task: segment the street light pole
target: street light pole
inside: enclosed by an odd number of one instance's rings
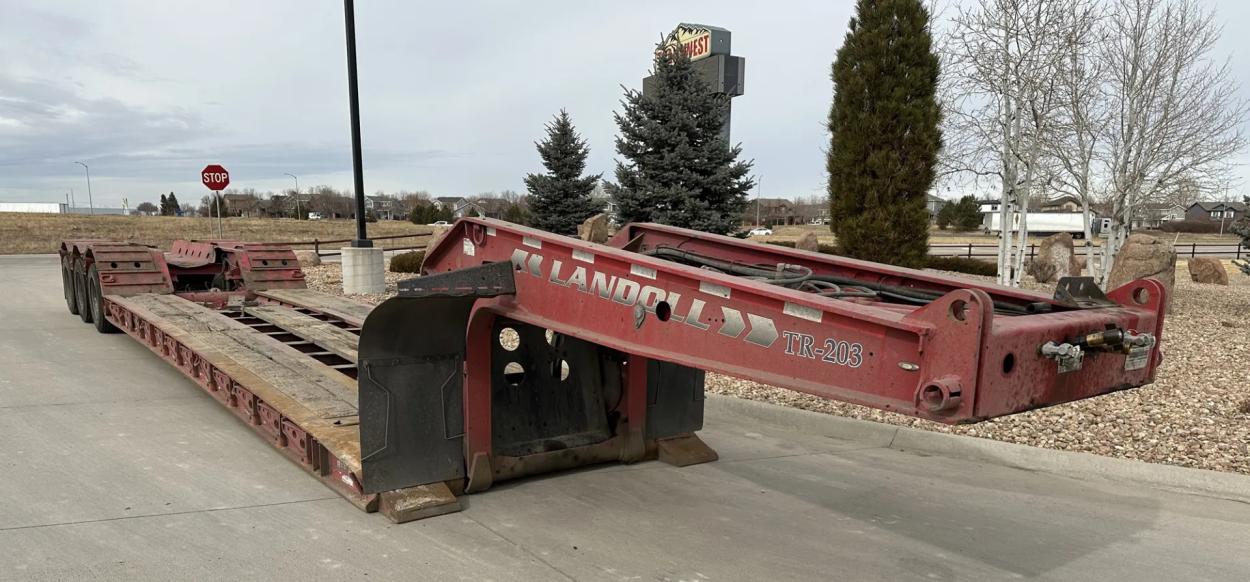
[[[296,219],[299,220],[301,215],[299,209],[299,197],[300,191],[298,183],[298,177],[293,174],[289,173],[284,174],[293,178],[295,183],[295,192],[294,197],[296,205]]]
[[[92,193],[91,188],[91,183],[90,178],[89,169],[88,165],[80,161],[75,161],[76,164],[83,166],[86,172],[86,178],[88,187],[89,199],[89,214],[92,215],[94,214]]]
[[[346,42],[348,75],[350,116],[356,210],[356,237],[351,243],[353,247],[373,247],[372,241],[367,238],[365,216],[363,173],[360,124],[354,13],[354,0],[344,0]]]
[[[762,174],[757,181],[756,212],[756,226],[759,227],[761,226],[760,221],[760,196],[762,189]]]

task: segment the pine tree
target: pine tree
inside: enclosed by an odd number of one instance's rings
[[[163,194],[160,196],[159,213],[161,216],[168,215],[169,205],[167,197]]]
[[[616,140],[616,150],[624,160],[618,160],[615,173],[617,184],[605,183],[605,188],[616,204],[621,222],[656,222],[716,233],[729,233],[739,228],[746,195],[754,186],[754,180],[748,176],[752,163],[737,160],[741,146],[730,146],[723,134],[730,97],[712,92],[693,67],[685,51],[660,48],[654,71],[654,91],[647,94],[627,89],[622,103],[623,111],[614,115],[620,132]]]
[[[935,97],[939,72],[939,58],[932,52],[929,15],[921,0],[857,0],[857,11],[831,70],[835,89],[828,125],[832,138],[827,160],[832,223],[840,254],[873,261],[912,267],[923,266],[928,250],[928,213],[925,198],[934,180],[936,159],[941,146],[940,109]]]
[[[535,144],[544,166],[547,170],[547,174],[528,174],[524,179],[530,194],[529,201],[531,226],[558,234],[576,235],[578,225],[588,218],[598,213],[600,209],[590,195],[602,174],[583,176],[589,151],[587,144],[577,133],[566,111],[561,110],[554,120],[546,125],[547,137],[542,141]]]
[[[181,206],[174,192],[170,192],[168,199],[168,203],[170,209],[168,215],[175,216],[179,214]]]

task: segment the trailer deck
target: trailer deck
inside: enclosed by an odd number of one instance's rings
[[[427,255],[421,276],[400,283],[399,295],[375,307],[306,289],[295,254],[281,246],[227,241],[179,241],[167,252],[139,245],[96,240],[65,242],[60,252],[67,307],[102,333],[125,332],[188,376],[283,454],[358,507],[402,522],[459,510],[462,494],[487,490],[494,482],[598,463],[657,459],[678,466],[714,461],[719,456],[694,433],[703,428],[705,370],[947,423],[968,423],[1140,386],[1155,377],[1167,294],[1159,282],[1141,279],[1104,295],[1090,280],[1064,279],[1054,298],[922,272],[780,248],[658,225],[629,225],[603,246],[489,219],[464,219],[448,230]]]
[[[357,327],[338,319],[316,315],[315,307],[344,307],[338,298],[303,289],[288,300],[298,299],[315,308],[298,308],[275,305],[245,305],[241,300],[217,310],[168,294],[146,294],[106,298],[109,321],[182,371],[270,443],[363,511],[383,510],[395,522],[415,518],[402,513],[406,498],[419,497],[426,516],[433,514],[429,497],[444,498],[446,503],[436,505],[449,512],[460,508],[450,490],[433,486],[410,491],[388,492],[385,504],[377,494],[364,494],[360,488],[361,463],[355,375]]]

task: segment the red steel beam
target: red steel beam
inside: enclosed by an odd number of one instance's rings
[[[1157,343],[1145,358],[1110,352],[1091,352],[1080,370],[1060,373],[1055,361],[1040,355],[1039,346],[1115,326],[1160,336],[1166,295],[1157,280],[1137,280],[1109,294],[1118,306],[1012,316],[995,314],[993,301],[1054,304],[1046,296],[923,272],[762,245],[725,237],[651,225],[628,226],[613,243],[623,246],[669,245],[750,264],[783,262],[864,280],[946,292],[927,306],[876,304],[840,300],[685,265],[610,246],[593,244],[496,220],[472,218],[459,221],[426,253],[425,272],[442,272],[498,261],[511,261],[516,269],[516,295],[480,301],[478,308],[636,355],[713,371],[836,400],[846,401],[950,423],[972,422],[1150,383],[1160,360]]]

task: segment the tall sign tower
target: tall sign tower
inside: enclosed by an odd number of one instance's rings
[[[731,31],[722,28],[698,24],[680,23],[666,38],[664,44],[657,52],[657,57],[665,51],[674,50],[682,50],[690,57],[695,69],[714,92],[727,95],[731,98],[744,94],[745,58],[731,55]],[[643,78],[643,95],[650,95],[654,90],[654,76]],[[728,143],[730,135],[730,107],[726,107],[723,135]]]

